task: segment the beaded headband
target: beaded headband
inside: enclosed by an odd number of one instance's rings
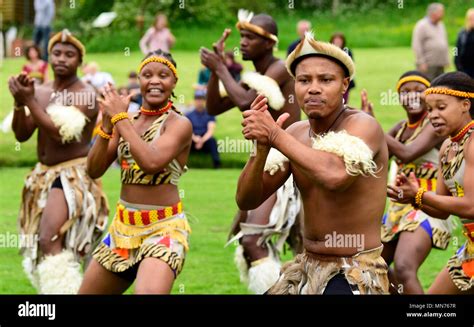
[[[420,76],[414,75],[410,75],[412,76],[406,76],[399,80],[396,86],[396,89],[398,93],[402,85],[408,82],[419,82],[423,84],[428,87],[430,87],[430,82],[426,79]]]
[[[148,63],[155,62],[161,63],[169,67],[176,79],[178,79],[178,75],[176,67],[174,66],[172,62],[162,57],[154,56],[152,56],[142,61],[138,68],[138,72],[140,73],[144,66],[148,64]]]
[[[474,98],[474,92],[467,92],[455,90],[447,88],[441,88],[436,87],[432,88],[428,88],[425,92],[425,95],[432,94],[436,94],[449,95],[462,98]]]

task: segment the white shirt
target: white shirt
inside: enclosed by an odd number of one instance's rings
[[[53,0],[35,0],[34,3],[35,15],[34,24],[35,26],[44,27],[50,26],[54,16],[55,9],[55,5]]]
[[[115,84],[111,74],[104,72],[98,72],[93,75],[92,74],[88,74],[83,77],[82,76],[82,81],[89,83],[97,89],[99,90],[103,87],[109,82],[112,84]]]

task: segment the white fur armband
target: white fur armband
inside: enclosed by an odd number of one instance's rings
[[[345,131],[338,132],[330,132],[324,136],[313,138],[313,143],[312,147],[317,150],[333,153],[343,158],[347,173],[352,176],[364,175],[365,176],[370,175],[376,177],[376,172],[377,168],[376,164],[373,160],[373,152],[363,140],[355,136],[349,134]]]
[[[279,110],[283,107],[285,103],[285,99],[277,82],[273,79],[265,75],[262,75],[256,72],[247,72],[242,75],[241,82],[245,84],[250,88],[255,90],[259,93],[264,95],[268,100],[269,107],[275,110]],[[219,93],[222,98],[228,96],[227,92],[222,82],[219,80]]]
[[[281,152],[274,148],[271,148],[269,153],[264,167],[264,171],[270,173],[268,174],[273,175],[279,170],[285,171],[284,164],[285,162],[289,162],[289,159],[281,153]]]
[[[79,109],[73,106],[66,106],[51,104],[46,110],[48,114],[51,118],[55,126],[59,128],[59,134],[61,135],[62,143],[68,143],[74,141],[80,141],[83,130],[86,124],[89,120]]]

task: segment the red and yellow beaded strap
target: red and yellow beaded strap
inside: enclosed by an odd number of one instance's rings
[[[396,86],[396,90],[398,93],[402,85],[408,82],[419,82],[423,84],[428,87],[430,87],[430,82],[426,79],[420,76],[414,75],[410,76],[406,76],[399,80]]]
[[[417,178],[418,184],[419,182],[420,187],[425,189],[428,191],[436,191],[437,181],[437,179],[436,178],[430,179],[421,178]]]
[[[457,142],[461,140],[470,129],[474,127],[474,121],[472,121],[467,124],[454,136],[453,136],[450,138],[452,142]]]
[[[449,95],[462,98],[474,98],[474,92],[467,92],[450,89],[449,88],[433,87],[434,88],[429,88],[424,91],[424,94],[427,95],[432,94],[436,94]]]
[[[163,107],[159,109],[155,110],[153,110],[147,109],[142,106],[140,109],[140,113],[150,116],[157,116],[161,115],[165,113],[171,108],[173,103],[170,101]]]
[[[119,220],[123,223],[128,225],[141,226],[146,226],[157,222],[164,219],[172,217],[182,212],[183,210],[182,202],[181,201],[176,204],[172,206],[166,207],[162,209],[152,210],[145,210],[135,211],[129,210],[123,205],[119,203],[117,206],[117,216]]]
[[[162,57],[154,56],[152,56],[142,61],[138,68],[138,72],[140,73],[144,66],[148,64],[149,63],[154,62],[161,63],[167,66],[173,73],[173,74],[177,80],[178,79],[178,75],[177,70],[173,63],[170,61]]]

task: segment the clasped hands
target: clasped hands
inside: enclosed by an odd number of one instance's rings
[[[258,145],[262,145],[268,147],[272,146],[278,134],[283,131],[282,127],[289,115],[288,113],[284,113],[278,117],[276,123],[268,110],[268,99],[263,95],[259,94],[251,104],[250,109],[242,112],[243,119],[241,123],[243,127],[242,133],[246,139],[256,141]]]

